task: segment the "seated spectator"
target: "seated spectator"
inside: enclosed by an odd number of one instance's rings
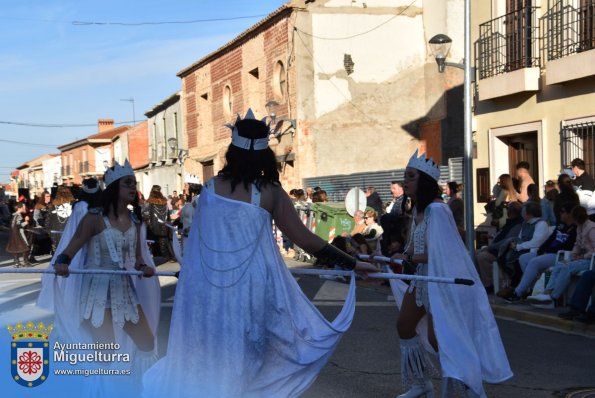
[[[383,230],[382,239],[381,237],[379,246],[380,252],[383,256],[390,257],[396,253],[402,253],[404,249],[406,233],[406,227],[410,217],[403,215],[399,216],[389,213],[380,217],[380,225]]]
[[[540,247],[536,252],[525,253],[519,257],[519,264],[522,271],[522,275],[521,280],[515,290],[511,294],[504,298],[510,303],[520,302],[523,297],[528,295],[527,293],[533,286],[542,273],[551,267],[555,265],[558,250],[571,251],[576,241],[577,227],[571,214],[574,205],[570,204],[564,204],[561,209],[561,216],[562,224],[558,225],[549,237]]]
[[[558,178],[558,183],[559,193],[555,199],[554,206],[554,212],[556,217],[557,223],[561,223],[560,216],[560,210],[561,206],[565,203],[571,203],[575,205],[579,205],[580,203],[578,195],[575,192],[573,187],[571,178],[566,174],[560,174]]]
[[[518,194],[514,188],[512,179],[509,174],[503,174],[499,176],[497,184],[500,188],[498,195],[495,200],[494,205],[494,209],[492,213],[492,224],[498,228],[502,228],[507,221],[508,218],[506,213],[507,209],[507,204],[513,202],[518,201]]]
[[[532,249],[537,250],[549,236],[549,227],[545,221],[541,220],[541,208],[539,204],[533,202],[529,202],[523,206],[523,222],[518,237],[508,241],[508,244],[503,244],[498,255],[498,262],[502,270],[510,279],[510,283],[512,287],[517,286],[520,281],[522,272],[518,263],[518,260],[521,255],[530,252]],[[513,290],[511,287],[506,287],[496,294],[503,297],[508,296]]]
[[[369,210],[365,212],[364,218],[364,222],[366,226],[362,234],[374,252],[376,248],[378,240],[382,234],[383,230],[381,226],[377,223],[377,212],[373,210]]]
[[[373,251],[367,241],[362,234],[356,234],[352,236],[351,237],[351,245],[357,254],[369,255],[373,255]]]
[[[559,317],[563,319],[573,319],[588,324],[595,323],[595,294],[592,292],[595,287],[595,270],[590,270],[583,273],[580,277],[570,302],[570,310],[559,314]],[[587,308],[590,296],[591,298],[592,296],[590,308]]]
[[[358,210],[354,213],[353,218],[355,223],[353,228],[349,234],[345,232],[340,236],[346,237],[350,237],[363,232],[366,227],[366,225],[364,221],[364,212],[360,210]]]
[[[548,225],[553,227],[557,225],[557,221],[552,207],[549,202],[542,200],[539,195],[539,189],[537,184],[530,184],[527,189],[529,194],[528,202],[534,202],[540,204],[541,209],[542,213],[542,218]]]
[[[535,296],[531,296],[527,299],[530,303],[554,306],[554,301],[559,299],[562,295],[570,282],[571,276],[587,270],[589,268],[591,257],[595,251],[595,223],[587,218],[586,210],[580,206],[575,206],[572,211],[572,217],[577,225],[577,238],[572,251],[572,260],[566,264],[562,263],[554,267],[546,287],[543,293]]]
[[[558,189],[556,188],[556,184],[553,180],[548,180],[545,185],[544,188],[545,193],[544,194],[544,198],[543,196],[542,201],[550,206],[553,212],[555,200],[559,193]],[[555,213],[553,213],[554,215],[554,220],[555,218]]]
[[[505,223],[489,245],[481,249],[476,252],[476,257],[479,274],[482,282],[488,293],[493,293],[493,282],[492,263],[496,260],[502,245],[509,244],[510,240],[517,237],[519,234],[523,220],[521,213],[522,206],[520,202],[516,201],[511,201],[507,207],[507,218]]]

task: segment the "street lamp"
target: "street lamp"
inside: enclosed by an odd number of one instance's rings
[[[446,62],[446,57],[450,48],[452,41],[447,35],[441,34],[436,35],[429,40],[429,44],[438,65],[439,73],[443,73],[446,66],[456,67],[464,70],[464,161],[463,166],[464,170],[464,201],[466,240],[466,247],[472,259],[475,254],[474,241],[473,192],[472,141],[471,104],[472,106],[471,88],[473,69],[470,64],[470,0],[465,0],[465,10],[464,57],[465,61],[463,64]]]
[[[184,149],[179,149],[177,158],[180,164],[183,164],[184,160],[187,156],[188,152],[188,150]],[[167,140],[168,145],[172,151],[175,151],[177,147],[178,143],[177,142],[177,138],[173,137],[172,137],[168,139]]]
[[[438,65],[439,72],[443,74],[446,64],[446,57],[450,49],[452,43],[452,39],[448,36],[444,34],[438,34],[434,36],[429,40],[430,48],[433,54]],[[465,68],[460,64],[452,64],[448,66],[458,67],[462,69]]]
[[[266,103],[265,107],[270,118],[271,119],[271,123],[274,124],[276,123],[277,112],[279,105],[279,103],[274,100],[271,100]]]
[[[279,103],[275,100],[271,100],[266,103],[265,107],[270,120],[270,135],[272,135],[280,142],[283,135],[288,134],[294,135],[296,127],[296,119],[277,118],[277,111],[279,107]],[[285,130],[282,129],[284,122],[288,122],[289,124]]]
[[[172,151],[174,151],[176,149],[177,145],[177,139],[173,137],[167,140],[169,146]]]

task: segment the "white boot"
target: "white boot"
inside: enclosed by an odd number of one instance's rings
[[[428,379],[420,379],[412,385],[411,389],[403,394],[397,396],[396,398],[415,398],[424,396],[427,398],[433,398],[434,394],[432,382]]]
[[[443,398],[453,397],[457,397],[461,396],[467,398],[488,398],[483,389],[479,395],[461,381],[456,379],[450,378],[443,378],[441,385],[441,392],[440,397]]]
[[[400,343],[401,359],[401,368],[403,384],[413,383],[411,389],[405,393],[398,396],[397,398],[413,398],[425,396],[427,398],[433,398],[433,386],[430,380],[430,375],[436,372],[425,350],[421,345],[418,336],[408,339],[401,339]]]

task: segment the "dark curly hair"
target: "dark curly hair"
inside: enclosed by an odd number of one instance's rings
[[[431,177],[427,174],[419,170],[419,177],[417,185],[417,193],[415,202],[412,204],[417,208],[418,213],[425,211],[426,207],[430,204],[436,199],[440,198],[442,192],[436,180]]]
[[[274,152],[269,148],[262,150],[246,149],[240,148],[230,143],[225,156],[226,164],[218,175],[224,179],[229,180],[233,191],[237,185],[241,183],[247,191],[249,189],[249,185],[254,182],[259,191],[263,185],[271,184],[280,186],[279,175],[276,158]],[[263,138],[267,138],[269,134],[269,127],[263,122],[253,119],[245,119],[237,122],[235,125],[240,136],[253,140]]]

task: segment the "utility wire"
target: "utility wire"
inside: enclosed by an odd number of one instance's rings
[[[56,148],[56,145],[48,144],[34,143],[28,142],[16,141],[10,140],[0,139],[0,142],[8,143],[9,144],[28,145],[34,146],[51,147]]]
[[[293,28],[298,32],[316,39],[325,40],[346,40],[365,35],[373,31],[378,29],[396,18],[400,16],[408,9],[418,0],[414,0],[404,8],[397,14],[391,17],[385,21],[374,27],[366,31],[361,32],[350,36],[338,37],[323,37],[312,34],[301,30],[296,27]]]
[[[96,127],[98,123],[88,124],[76,124],[60,123],[56,124],[50,123],[21,122],[5,121],[0,121],[0,124],[9,125],[31,127],[54,128],[65,128],[88,127]],[[123,125],[135,123],[132,121],[126,121],[114,123],[114,125]]]
[[[71,21],[59,20],[37,19],[26,18],[8,17],[0,17],[0,20],[14,20],[31,21],[53,23],[67,23],[76,26],[106,26],[110,25],[115,26],[133,26],[179,24],[192,24],[210,22],[230,21],[234,20],[258,18],[267,16],[269,14],[261,14],[257,15],[241,16],[225,18],[220,18],[202,19],[182,21],[158,21],[136,22],[122,22],[100,21]]]

